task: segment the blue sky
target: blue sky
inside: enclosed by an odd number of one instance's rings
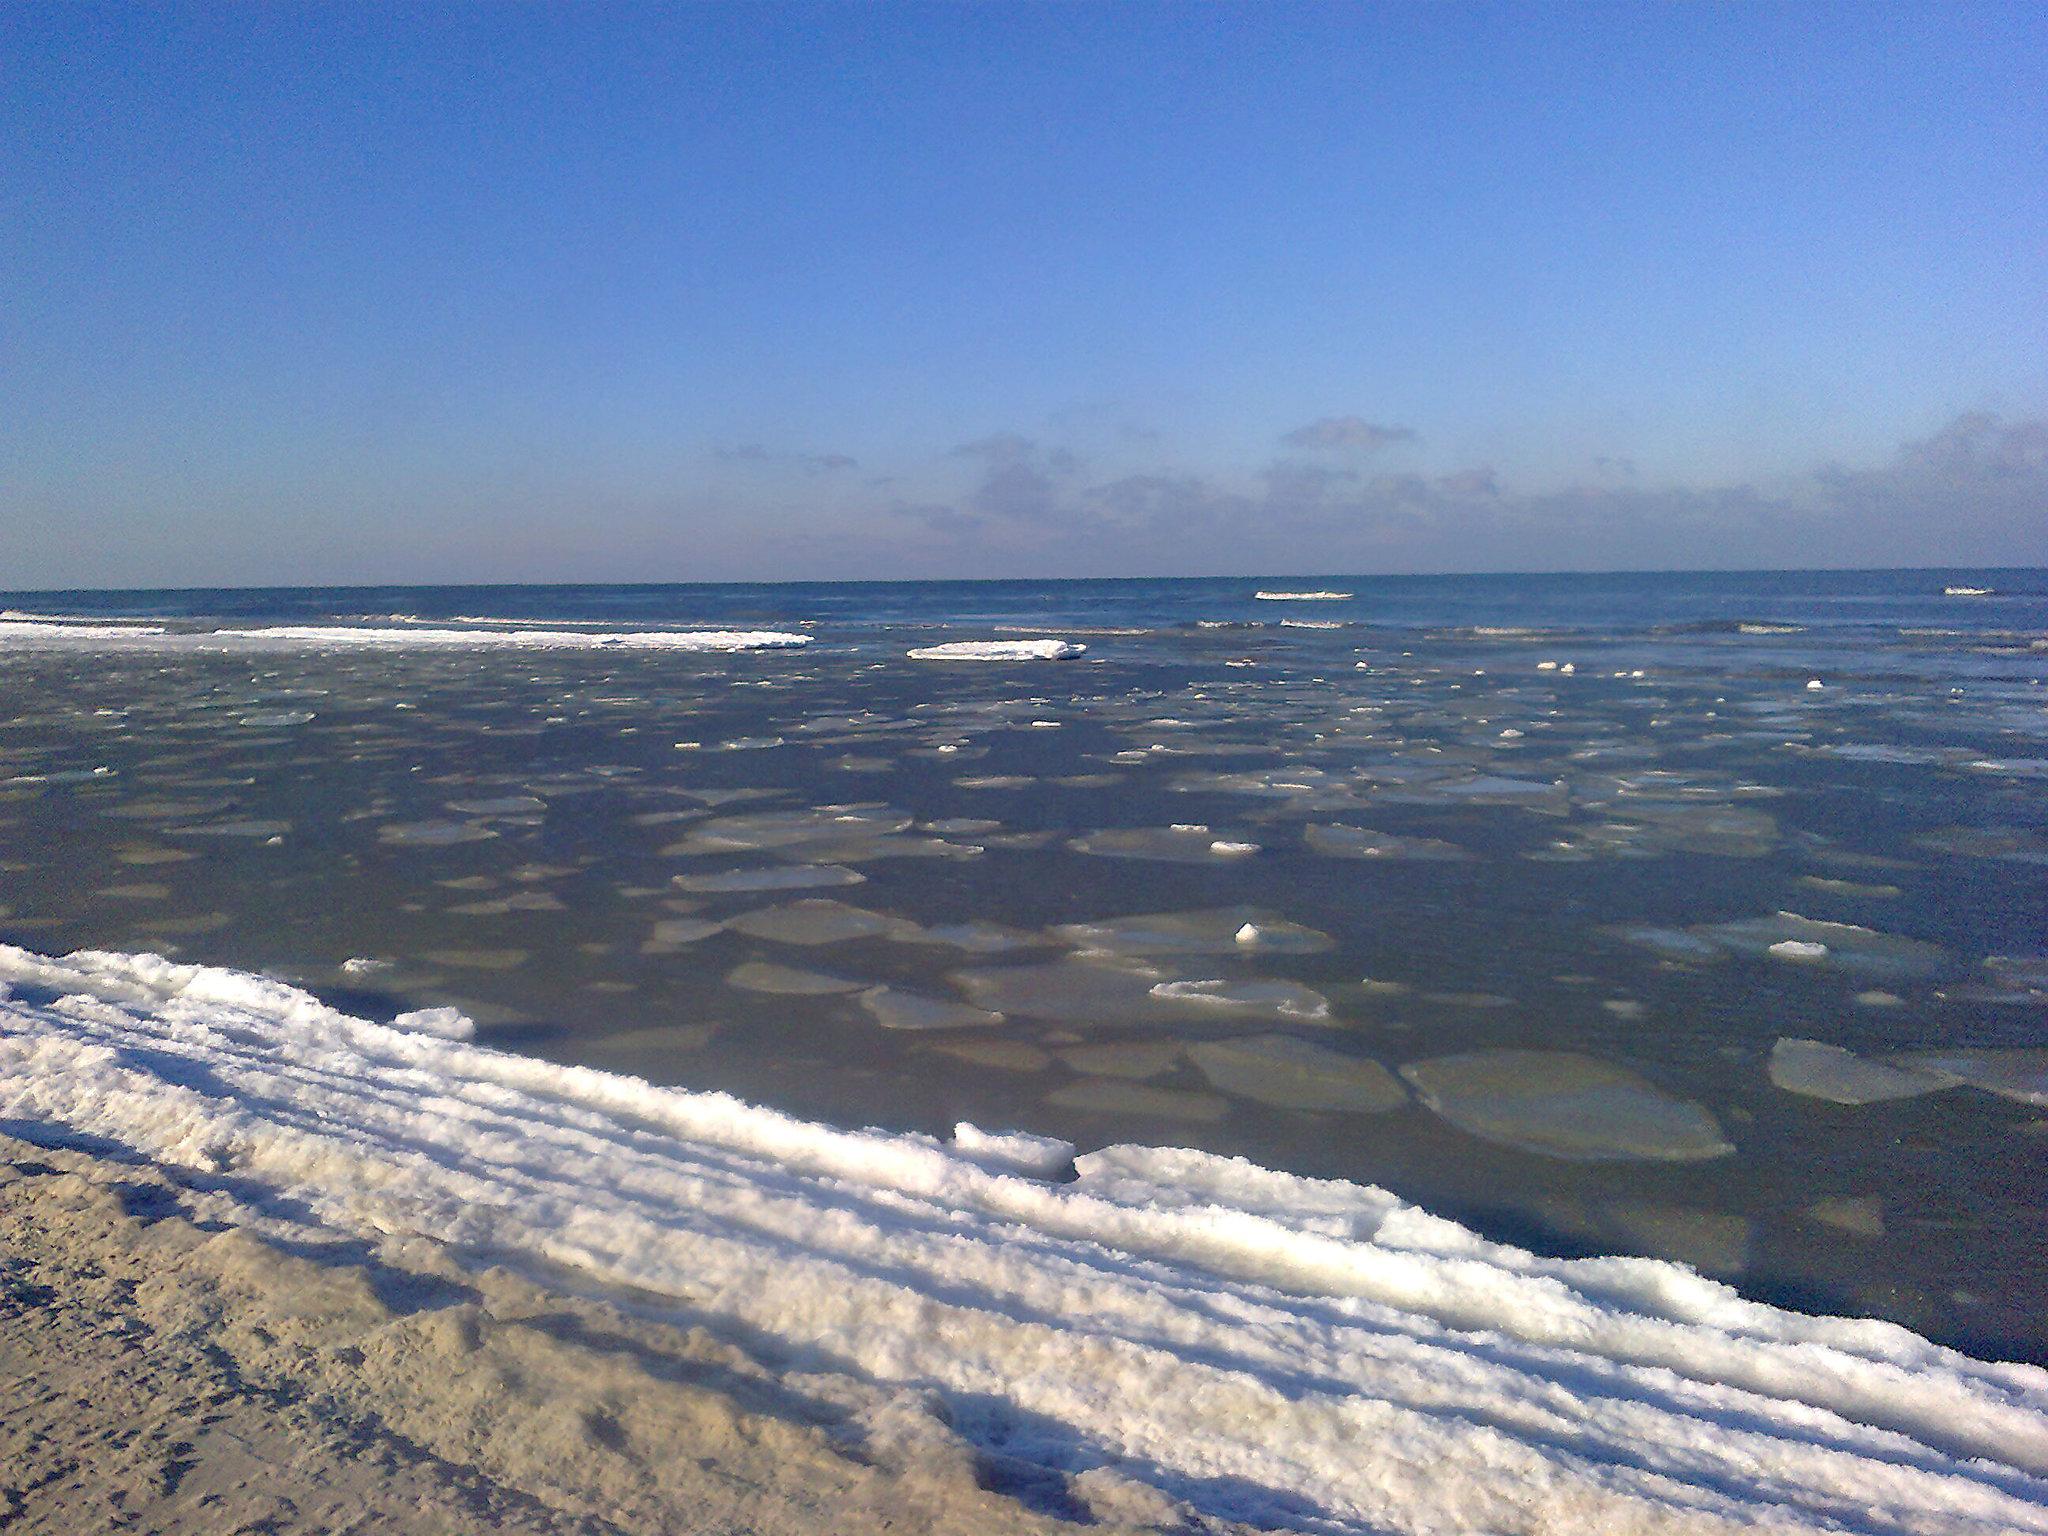
[[[1273,5],[5,7],[0,19],[0,585],[1120,574],[2048,561],[2048,9],[2021,7]]]

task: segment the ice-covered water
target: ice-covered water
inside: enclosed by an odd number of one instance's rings
[[[2048,1012],[2048,577],[2034,571],[1863,574],[780,587],[49,594],[0,600],[0,936],[46,954],[93,946],[268,971],[371,1017],[454,1008],[495,1048],[736,1095],[829,1123],[941,1134],[959,1120],[1101,1146],[1168,1142],[1307,1176],[1378,1185],[1497,1239],[1551,1254],[1635,1253],[1682,1261],[1773,1304],[1889,1319],[1985,1355],[2048,1360],[2043,1028]]]

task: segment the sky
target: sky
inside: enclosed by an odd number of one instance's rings
[[[852,4],[0,6],[0,588],[494,581],[747,580],[2048,563],[2048,9],[2036,4]]]

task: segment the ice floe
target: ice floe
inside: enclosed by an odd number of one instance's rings
[[[1454,862],[1470,861],[1474,855],[1452,843],[1435,838],[1389,834],[1346,824],[1312,824],[1304,830],[1303,839],[1307,846],[1318,853],[1343,858]]]
[[[832,944],[858,939],[914,937],[918,926],[905,919],[856,907],[828,898],[812,898],[742,913],[726,922],[729,930],[774,942],[804,946]]]
[[[1734,1152],[1713,1115],[1702,1106],[1663,1091],[1626,1067],[1576,1052],[1502,1049],[1478,1051],[1408,1063],[1400,1069],[1429,1108],[1463,1130],[1483,1139],[1558,1158],[1579,1161],[1629,1160],[1690,1161],[1715,1158]]]
[[[891,986],[878,986],[863,992],[860,999],[862,1006],[879,1025],[892,1030],[917,1031],[988,1027],[1005,1022],[1002,1014],[968,1005],[952,999],[937,998]]]
[[[1865,1059],[1844,1048],[1809,1039],[1781,1038],[1774,1044],[1767,1067],[1771,1083],[1786,1091],[1850,1106],[1918,1096],[1952,1086],[1954,1079],[1929,1071],[1891,1066]]]
[[[1144,914],[1055,926],[1053,936],[1079,949],[1129,955],[1221,955],[1252,949],[1274,954],[1309,954],[1329,950],[1333,942],[1327,934],[1289,921],[1268,909],[1250,907],[1227,908]]]
[[[1190,1044],[1186,1054],[1214,1087],[1225,1093],[1284,1108],[1312,1110],[1381,1113],[1404,1105],[1408,1096],[1398,1081],[1377,1063],[1287,1035],[1269,1034]]]
[[[788,1360],[823,1356],[877,1384],[927,1396],[970,1439],[1054,1477],[1106,1466],[1209,1519],[1351,1536],[1448,1532],[1826,1530],[1912,1536],[2048,1533],[2048,1371],[1973,1361],[1890,1324],[1778,1311],[1679,1266],[1649,1259],[1553,1260],[1493,1242],[1372,1188],[1301,1178],[1201,1152],[1122,1145],[1076,1158],[1067,1183],[1059,1143],[961,1127],[952,1140],[834,1130],[713,1094],[684,1092],[350,1018],[279,982],[147,957],[88,952],[57,960],[0,948],[0,1116],[32,1134],[89,1138],[162,1163],[258,1231],[400,1243],[414,1235],[630,1299]],[[1156,1123],[1223,1112],[1223,1097],[1092,1076],[1055,1091],[1071,1112]],[[1612,1078],[1573,1069],[1558,1086],[1603,1122]],[[1457,1073],[1411,1071],[1446,1103]],[[1544,1063],[1523,1061],[1493,1076],[1546,1079]]]
[[[863,883],[867,877],[856,870],[836,865],[796,864],[705,873],[685,873],[672,876],[672,883],[682,890],[706,894],[743,893],[841,887]]]
[[[1081,644],[1054,639],[950,642],[932,646],[911,649],[906,654],[910,659],[944,661],[1007,661],[1068,659],[1083,654],[1087,648]]]
[[[1258,851],[1258,845],[1242,839],[1216,837],[1207,826],[1183,825],[1161,828],[1105,829],[1069,839],[1067,846],[1076,852],[1105,857],[1158,860],[1165,862],[1201,863],[1221,859],[1236,859]]]
[[[726,976],[727,984],[741,990],[777,995],[816,996],[853,993],[864,989],[868,984],[864,982],[770,962],[751,961],[737,966]]]

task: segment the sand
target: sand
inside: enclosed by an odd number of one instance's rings
[[[373,1255],[354,1242],[288,1253],[242,1230],[199,1221],[192,1193],[164,1168],[0,1137],[0,1527],[13,1533],[464,1532],[945,1533],[979,1536],[1076,1530],[1236,1529],[1210,1520],[1185,1526],[1164,1496],[1111,1479],[1048,1481],[978,1456],[935,1420],[845,1378],[780,1376],[733,1345],[490,1269],[464,1272],[435,1244],[413,1239]]]

